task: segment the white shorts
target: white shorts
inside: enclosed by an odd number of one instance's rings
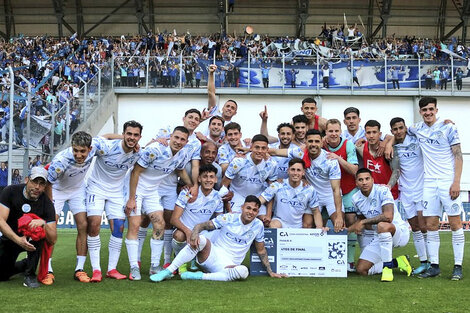
[[[461,200],[460,196],[454,200],[450,199],[449,189],[453,182],[452,180],[438,180],[424,179],[423,200],[423,216],[442,216],[442,208],[446,212],[448,216],[455,216],[460,215],[463,209]]]
[[[229,255],[222,249],[215,246],[211,243],[211,250],[209,256],[203,263],[196,262],[201,266],[204,271],[212,273],[219,272],[229,266],[239,265],[232,261]]]
[[[336,212],[336,208],[333,200],[326,202],[319,201],[319,206],[320,212],[324,210],[326,210],[327,213],[329,217],[334,213]],[[341,210],[344,214],[344,206],[341,200],[342,210]]]
[[[110,197],[112,196],[105,196],[98,194],[90,193],[86,192],[86,204],[87,216],[101,216],[104,210],[108,219],[125,219],[124,204],[124,197],[121,195]]]
[[[379,238],[376,232],[374,238],[363,250],[359,258],[370,262],[374,264],[382,261],[381,255]],[[408,242],[410,235],[409,228],[407,224],[398,227],[397,225],[395,233],[392,238],[393,242],[393,246],[394,248],[406,246]]]
[[[78,213],[82,213],[88,211],[86,210],[85,195],[85,188],[84,186],[78,189],[68,192],[60,191],[52,189],[54,208],[55,206],[56,215],[60,215],[64,207],[65,202],[67,202],[70,210],[74,215]]]
[[[231,201],[230,202],[232,213],[241,213],[241,208],[243,205],[245,201],[245,197],[241,196],[235,193]],[[265,204],[260,206],[258,216],[262,215],[266,215],[267,211]]]
[[[418,199],[412,195],[410,195],[404,192],[400,192],[399,200],[403,209],[405,219],[410,219],[417,216],[419,211],[423,211],[424,207],[423,206],[423,201]]]
[[[159,211],[163,211],[163,206],[162,206],[160,201],[160,197],[157,192],[155,192],[151,195],[136,195],[136,208],[135,212],[131,212],[129,216],[135,216],[148,215],[154,212]]]
[[[273,216],[272,221],[276,220],[280,222],[282,228],[302,228],[302,222],[301,220],[300,224],[291,224],[285,221],[278,217],[274,217]],[[311,212],[310,213],[311,215]]]
[[[176,191],[172,193],[167,192],[165,193],[160,193],[160,201],[161,205],[164,209],[165,210],[173,211],[174,209],[177,198],[177,196]]]

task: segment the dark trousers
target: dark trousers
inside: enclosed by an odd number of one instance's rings
[[[325,88],[329,88],[329,76],[324,76],[323,79],[323,87]]]
[[[10,240],[3,238],[0,241],[0,281],[4,281],[9,279],[13,275],[24,272],[25,276],[36,276],[36,270],[40,259],[43,240],[38,242],[30,241],[36,248],[36,250],[31,252],[27,252],[27,258],[20,261],[16,261],[19,254],[25,250]]]
[[[400,89],[399,80],[397,79],[392,79],[393,89]]]

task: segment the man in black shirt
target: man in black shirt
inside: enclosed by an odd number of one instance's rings
[[[26,184],[12,185],[5,188],[0,195],[0,230],[3,235],[0,239],[0,281],[8,280],[12,276],[18,273],[24,272],[25,276],[24,281],[24,286],[34,288],[39,287],[36,276],[36,270],[40,257],[43,240],[34,241],[18,232],[18,219],[22,217],[24,213],[35,213],[40,219],[33,219],[29,224],[29,228],[43,227],[46,235],[45,240],[54,245],[57,238],[55,214],[54,206],[51,201],[44,193],[47,181],[47,171],[42,167],[34,167],[26,180]],[[23,260],[16,262],[18,256],[22,251],[27,251],[27,258]]]

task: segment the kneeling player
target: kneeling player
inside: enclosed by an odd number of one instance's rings
[[[353,195],[352,202],[358,213],[358,221],[348,228],[348,232],[353,232],[360,233],[365,227],[374,229],[378,235],[365,247],[360,256],[357,265],[357,272],[362,275],[371,275],[383,272],[381,281],[393,281],[393,275],[392,268],[398,267],[401,271],[405,271],[409,277],[412,269],[406,256],[400,256],[396,259],[392,259],[392,251],[393,247],[401,247],[407,244],[410,236],[408,226],[401,218],[396,207],[390,190],[387,186],[374,184],[371,171],[364,167],[356,172],[356,185],[360,191]]]
[[[306,185],[301,181],[305,173],[305,163],[302,159],[294,158],[288,162],[288,178],[280,182],[274,182],[260,195],[260,200],[262,204],[269,202],[273,199],[274,203],[267,203],[267,218],[271,218],[271,209],[274,205],[274,216],[270,222],[269,228],[302,228],[304,214],[313,214],[316,228],[322,229],[322,217],[318,207],[318,198],[313,186]]]
[[[270,276],[280,278],[286,276],[272,272],[264,244],[264,227],[262,222],[255,217],[259,214],[260,201],[256,196],[251,195],[247,196],[243,205],[241,213],[227,214],[223,214],[212,220],[196,225],[193,230],[189,239],[189,243],[175,258],[169,267],[157,274],[151,276],[150,279],[155,282],[160,282],[171,277],[173,272],[183,264],[190,261],[197,256],[197,261],[200,265],[207,273],[199,272],[185,272],[180,276],[184,280],[205,280],[230,281],[242,279],[246,279],[249,273],[247,267],[241,264],[249,248],[254,240],[258,256]],[[199,233],[204,230],[221,229],[216,239],[212,242],[204,236]]]

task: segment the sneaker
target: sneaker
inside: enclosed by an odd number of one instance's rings
[[[188,271],[188,266],[186,262],[185,264],[181,265],[178,269],[178,271],[179,275],[180,275]]]
[[[141,276],[139,267],[133,267],[130,269],[129,280],[133,280],[136,281],[141,280]]]
[[[419,278],[428,278],[433,277],[440,276],[440,268],[438,267],[434,267],[430,266],[426,271],[416,276]]]
[[[453,271],[451,279],[453,281],[458,281],[462,279],[463,278],[462,267],[463,266],[458,265],[454,265]]]
[[[49,272],[41,282],[42,284],[47,285],[52,285],[54,283],[55,279],[54,274],[51,272]]]
[[[193,259],[190,264],[190,270],[193,271],[197,271],[199,269],[196,262],[196,259]]]
[[[88,277],[87,273],[82,270],[77,270],[74,275],[74,279],[81,282],[85,283],[89,283],[90,282],[90,278]]]
[[[101,282],[102,280],[102,274],[100,270],[94,270],[90,282]]]
[[[349,264],[348,262],[347,268],[347,272],[356,272],[355,264],[354,262],[350,262]]]
[[[120,273],[115,269],[112,270],[107,272],[106,277],[111,278],[118,280],[126,279],[127,277],[127,276]]]
[[[155,274],[150,276],[150,280],[154,282],[160,282],[164,280],[169,279],[173,276],[171,272],[167,269],[165,269]]]
[[[158,273],[159,272],[163,270],[163,269],[160,265],[156,266],[152,266],[151,264],[149,271],[149,275],[153,275]]]
[[[381,281],[384,282],[392,282],[393,280],[393,272],[391,268],[385,267],[384,266],[382,273]]]
[[[401,272],[404,272],[408,275],[406,276],[410,276],[412,272],[412,268],[409,261],[409,257],[407,255],[403,255],[396,258],[398,265],[398,267]]]
[[[424,262],[426,263],[421,263],[419,267],[414,270],[413,270],[412,274],[415,275],[417,275],[423,273],[428,269],[429,269],[430,265],[430,263],[428,262]]]
[[[40,285],[37,280],[36,276],[26,276],[24,277],[23,286],[30,288],[36,288],[40,287]]]
[[[170,263],[166,263],[163,265],[163,269],[165,269],[172,264]],[[178,272],[178,270],[176,270],[171,274],[176,275]]]
[[[187,271],[180,275],[181,279],[184,280],[202,280],[203,274],[204,273],[200,271],[194,272]]]

